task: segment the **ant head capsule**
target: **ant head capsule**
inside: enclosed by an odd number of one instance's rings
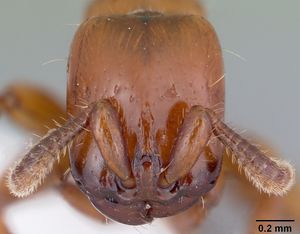
[[[91,115],[87,128],[91,132],[85,132],[75,138],[70,156],[72,173],[75,179],[97,209],[109,217],[122,223],[136,225],[149,222],[155,217],[163,217],[173,215],[190,207],[213,187],[220,172],[223,151],[223,147],[212,134],[212,122],[199,105],[210,107],[218,104],[223,108],[224,83],[221,79],[213,88],[209,86],[223,75],[223,64],[221,52],[217,37],[211,25],[201,16],[189,15],[166,14],[150,11],[138,11],[127,14],[118,14],[108,17],[93,17],[86,21],[79,29],[73,42],[69,61],[68,112],[76,116],[81,110],[82,103],[91,103],[100,101],[96,110]]]

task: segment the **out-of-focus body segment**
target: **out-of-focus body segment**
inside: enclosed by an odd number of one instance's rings
[[[87,9],[85,16],[85,18],[104,16],[121,15],[128,14],[140,11],[146,11],[144,10],[162,13],[165,15],[173,14],[186,15],[204,15],[205,13],[204,8],[199,3],[199,1],[195,0],[125,0],[127,1],[121,0],[94,0]]]

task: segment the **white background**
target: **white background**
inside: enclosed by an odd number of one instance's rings
[[[300,122],[299,92],[300,84],[299,70],[300,64],[300,25],[300,2],[296,0],[281,1],[277,0],[253,0],[249,1],[231,0],[206,0],[205,4],[208,10],[208,15],[218,34],[224,51],[226,74],[226,121],[242,130],[246,129],[249,133],[253,133],[271,143],[272,147],[277,150],[278,154],[292,162],[296,168],[300,170],[300,146],[299,142]],[[21,80],[31,81],[45,88],[63,101],[65,96],[66,82],[66,59],[68,55],[69,45],[80,19],[87,1],[81,0],[49,0],[45,1],[35,0],[12,0],[8,1],[0,0],[0,90],[4,89],[5,85]],[[171,233],[160,223],[134,228],[123,225],[108,226],[100,224],[78,213],[68,206],[53,190],[52,192],[44,193],[30,201],[21,202],[9,208],[6,212],[6,219],[12,231],[17,234],[54,233],[58,234],[69,233],[129,233]],[[236,184],[232,179],[228,179],[225,193],[218,207],[211,212],[202,228],[203,233],[245,233],[245,229],[252,204],[241,198],[237,199],[232,193]],[[25,148],[32,136],[15,126],[5,117],[0,118],[0,162],[2,171],[11,159]],[[65,61],[57,62],[42,66],[43,63],[53,59],[65,59]],[[233,51],[246,59],[238,58],[227,51]]]

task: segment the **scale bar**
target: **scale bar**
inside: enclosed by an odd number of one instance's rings
[[[256,220],[256,222],[295,222],[295,220]]]

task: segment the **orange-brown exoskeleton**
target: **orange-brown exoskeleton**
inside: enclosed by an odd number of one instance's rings
[[[231,129],[223,122],[224,94],[224,75],[222,54],[216,33],[208,21],[204,18],[202,8],[194,1],[155,1],[118,1],[99,0],[94,2],[89,9],[85,21],[79,28],[72,43],[68,68],[67,110],[69,118],[63,125],[51,131],[34,146],[10,171],[8,178],[9,189],[16,196],[23,197],[31,194],[51,171],[53,166],[64,150],[68,147],[71,172],[80,189],[89,199],[96,209],[109,218],[125,224],[138,225],[151,222],[154,218],[172,216],[186,210],[195,204],[201,197],[209,195],[217,182],[222,166],[222,157],[225,149],[231,151],[234,160],[258,189],[269,194],[282,195],[289,190],[294,180],[294,169],[286,162],[270,158]],[[1,104],[4,110],[10,103],[3,98]]]

